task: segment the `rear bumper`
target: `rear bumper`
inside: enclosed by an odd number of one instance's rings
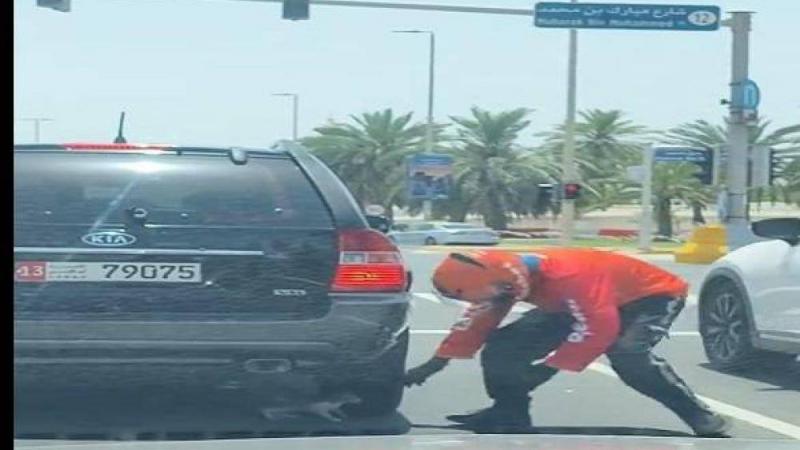
[[[193,322],[19,321],[15,321],[15,382],[18,387],[63,384],[115,385],[122,384],[188,384],[215,385],[222,388],[239,385],[246,387],[265,383],[278,387],[284,383],[301,384],[322,378],[333,380],[356,378],[362,368],[381,365],[382,358],[398,346],[398,341],[407,329],[408,294],[381,295],[349,295],[335,298],[330,313],[319,319],[304,321],[217,321]]]

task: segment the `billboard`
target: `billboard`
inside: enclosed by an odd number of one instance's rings
[[[449,155],[435,154],[419,154],[409,156],[407,160],[407,178],[408,198],[413,199],[419,199],[428,200],[448,198],[453,182],[453,157]]]

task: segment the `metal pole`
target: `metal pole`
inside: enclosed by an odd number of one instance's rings
[[[432,200],[426,198],[423,202],[423,214],[424,220],[432,220],[432,209],[433,205]]]
[[[435,35],[432,31],[428,33],[429,35],[429,77],[428,100],[428,108],[426,129],[425,144],[426,152],[432,153],[434,148],[433,135],[433,123],[434,93],[434,78],[435,56]],[[432,199],[426,199],[423,206],[424,216],[425,220],[432,220],[433,203]]]
[[[419,34],[424,33],[429,35],[429,62],[428,73],[429,77],[428,92],[428,103],[427,118],[425,130],[425,140],[424,145],[426,153],[432,153],[434,149],[434,111],[435,49],[435,34],[433,31],[419,30],[394,30],[393,32],[398,33]],[[423,216],[425,220],[432,220],[433,199],[427,198],[423,200]]]
[[[525,16],[529,17],[533,16],[533,12],[532,8],[508,8],[446,5],[440,4],[402,3],[372,1],[336,0],[310,0],[311,5],[337,6],[388,9],[398,9],[424,11],[488,14],[504,15]],[[247,1],[281,3],[285,0],[245,0]]]
[[[730,104],[728,123],[728,153],[727,164],[728,210],[726,229],[728,246],[731,251],[753,241],[746,216],[747,188],[748,145],[749,141],[747,119],[742,108],[732,100]],[[729,20],[725,21],[724,25],[729,26],[732,32],[731,91],[731,100],[748,77],[749,36],[752,12],[732,12]]]
[[[577,46],[577,30],[569,29],[569,38],[568,73],[567,100],[567,107],[562,167],[563,174],[562,188],[567,183],[576,183],[578,176],[575,161],[574,135],[575,129],[576,101]],[[564,246],[570,246],[574,233],[575,201],[570,199],[562,199],[562,242]],[[574,4],[576,0],[571,0]]]
[[[299,94],[293,94],[293,141],[298,141],[298,126],[299,116],[298,118],[299,112]]]
[[[414,34],[429,34],[429,56],[428,79],[428,100],[427,117],[425,133],[425,151],[432,154],[434,147],[434,135],[433,131],[434,125],[434,114],[435,60],[435,32],[426,30],[393,30],[393,33]]]
[[[427,123],[426,130],[426,151],[430,153],[433,151],[433,124],[434,118],[433,119],[434,110],[433,112],[434,104],[434,78],[435,56],[435,36],[434,32],[429,32],[430,41],[429,62],[429,78]]]
[[[643,166],[644,170],[642,182],[641,212],[639,242],[639,248],[642,252],[651,250],[652,234],[652,187],[653,163],[654,148],[648,145],[644,150]]]
[[[295,93],[274,93],[273,96],[284,97],[292,97],[292,140],[296,142],[298,138],[298,132],[299,110],[299,95]]]
[[[35,143],[40,143],[41,129],[41,123],[46,122],[52,122],[54,119],[39,117],[35,117],[31,118],[26,118],[18,119],[19,121],[28,122],[33,122],[34,140]]]

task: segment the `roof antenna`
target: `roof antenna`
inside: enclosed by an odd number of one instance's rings
[[[123,135],[124,122],[125,118],[125,112],[123,111],[120,116],[119,124],[118,129],[118,133],[115,139],[114,138],[114,143],[119,144],[123,144],[127,143],[127,142]]]

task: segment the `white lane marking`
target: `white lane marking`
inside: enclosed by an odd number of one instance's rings
[[[761,428],[799,440],[800,440],[800,426],[792,424],[748,410],[711,398],[697,394],[697,397],[718,412],[735,418]],[[587,368],[591,370],[609,376],[618,378],[613,369],[603,364],[597,363],[592,363]]]
[[[413,293],[414,296],[417,297],[436,303],[442,303],[440,299],[434,294],[430,293]]]
[[[669,331],[668,335],[669,337],[678,336],[684,336],[699,337],[700,333],[697,331]]]

